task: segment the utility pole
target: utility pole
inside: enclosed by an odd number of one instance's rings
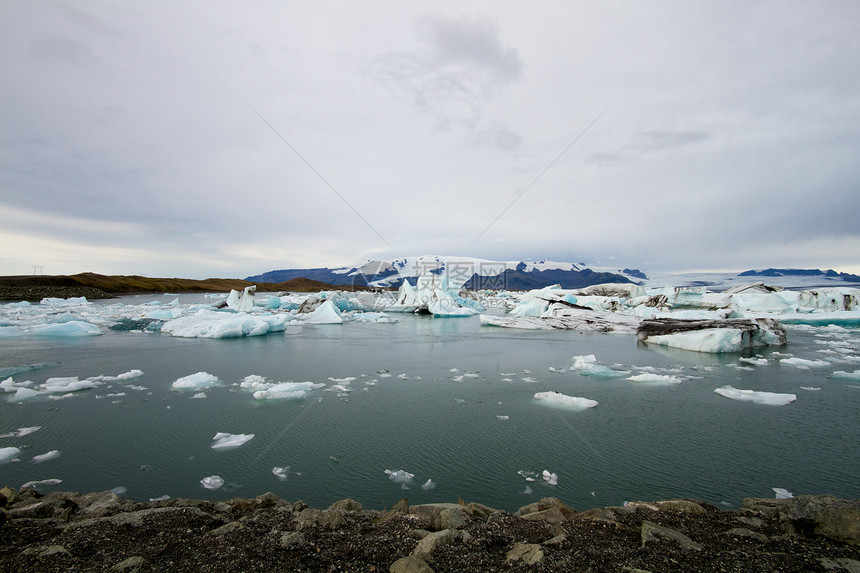
[[[33,275],[43,275],[43,266],[39,265],[34,265],[33,268]]]

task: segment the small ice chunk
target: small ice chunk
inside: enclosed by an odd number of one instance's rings
[[[791,365],[802,369],[815,368],[829,366],[829,362],[821,360],[811,360],[794,357],[779,361],[781,365]]]
[[[265,389],[258,390],[253,393],[253,397],[257,400],[292,399],[297,399],[304,398],[310,390],[322,387],[326,385],[321,383],[318,384],[309,381],[305,382],[285,382],[272,385]],[[331,388],[338,388],[337,384]],[[348,389],[340,387],[346,392]]]
[[[151,502],[156,502],[165,501],[170,499],[170,495],[164,495],[159,497],[153,498],[149,498],[150,503]]]
[[[338,384],[348,384],[357,379],[355,378],[357,377],[352,377],[338,378],[329,377],[328,380]],[[404,376],[406,375],[402,375],[400,376]]]
[[[422,490],[428,491],[433,489],[436,487],[436,483],[435,483],[431,481],[433,480],[429,479],[421,486]]]
[[[212,449],[227,449],[239,447],[254,438],[255,434],[239,434],[217,433],[213,438],[214,442],[211,446]]]
[[[34,488],[40,485],[58,485],[63,482],[61,479],[49,478],[49,479],[30,481],[22,484],[21,489],[26,488]]]
[[[276,476],[279,480],[284,481],[288,478],[288,473],[291,466],[285,466],[283,467],[273,467],[272,474]]]
[[[26,427],[17,429],[15,433],[14,437],[22,437],[33,433],[41,429],[41,426],[34,426],[32,427]]]
[[[772,488],[775,494],[775,499],[789,499],[794,498],[794,494],[791,492],[783,488]]]
[[[216,490],[220,488],[224,485],[224,480],[220,476],[216,475],[212,475],[204,478],[200,481],[201,485],[205,488],[211,490]]]
[[[754,365],[764,365],[768,364],[768,359],[761,357],[747,358],[741,357],[743,358],[739,358],[739,362]]]
[[[556,486],[558,483],[558,475],[554,472],[552,473],[545,469],[542,473],[542,477],[544,481],[549,485]]]
[[[856,370],[852,372],[842,371],[835,371],[829,376],[832,378],[852,380],[856,380],[860,381],[860,370]]]
[[[570,396],[554,391],[540,392],[533,395],[535,399],[544,404],[551,406],[560,407],[575,411],[580,411],[597,406],[598,402],[587,398]]]
[[[202,399],[207,398],[207,396],[205,392],[201,392],[194,394],[192,397],[192,399]]]
[[[504,421],[509,420],[509,416],[507,415],[496,415],[497,419],[500,420]]]
[[[209,388],[218,384],[218,378],[215,376],[206,372],[200,372],[182,377],[173,382],[172,387],[174,389],[197,389],[201,390]]]
[[[40,463],[46,461],[54,459],[60,456],[61,452],[58,450],[52,450],[44,454],[33,456],[32,461],[36,463]]]
[[[677,384],[681,383],[680,379],[673,376],[649,373],[640,374],[628,377],[627,380],[647,385],[658,386]]]
[[[20,449],[16,447],[4,447],[0,449],[0,463],[5,463],[11,461],[20,454]]]
[[[390,480],[401,484],[401,489],[409,489],[408,486],[412,484],[412,481],[415,475],[406,471],[401,469],[395,471],[387,470],[387,469],[383,471],[388,475]]]
[[[123,486],[117,486],[113,488],[109,490],[109,491],[115,495],[120,496],[126,494],[128,490],[127,487]]]
[[[520,475],[528,482],[534,482],[536,478],[537,474],[535,472],[526,470],[522,470],[518,471],[519,476]]]
[[[521,494],[525,495],[529,495],[533,493],[533,491],[531,487],[527,485],[526,485],[524,489],[521,493]]]
[[[713,392],[730,399],[744,401],[750,401],[758,404],[778,406],[782,405],[786,405],[796,400],[796,394],[779,393],[763,392],[748,390],[737,389],[729,385],[718,388]]]
[[[594,355],[572,356],[573,362],[570,369],[577,372],[582,375],[603,378],[614,378],[623,377],[631,373],[625,370],[617,370],[599,363]]]
[[[41,386],[46,393],[69,393],[91,388],[95,387],[97,383],[91,380],[79,380],[78,377],[57,377],[46,380]]]

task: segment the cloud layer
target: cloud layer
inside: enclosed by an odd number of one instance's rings
[[[205,3],[156,1],[138,5],[27,2],[3,9],[0,159],[0,274],[28,274],[37,264],[50,274],[84,272],[173,276],[244,276],[278,268],[333,265],[412,254],[445,253],[498,259],[549,258],[667,270],[810,266],[860,271],[860,162],[860,40],[854,27],[860,7],[849,2],[598,4],[561,2],[456,4],[436,3],[431,11],[395,2],[367,6]]]

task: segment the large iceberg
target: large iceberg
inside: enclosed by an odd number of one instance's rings
[[[643,320],[638,330],[638,337],[642,342],[701,352],[717,353],[738,352],[746,348],[773,345],[782,345],[786,343],[786,333],[784,327],[777,320],[769,319],[688,320],[672,319]]]
[[[452,287],[449,283],[448,272],[435,270],[425,272],[418,278],[415,287],[404,281],[399,289],[396,302],[386,309],[392,312],[405,312],[428,313],[438,317],[457,317],[472,316],[479,313],[482,308],[473,301],[465,299],[459,295],[460,287]]]
[[[264,335],[270,332],[283,331],[286,323],[286,315],[281,314],[275,315],[267,313],[253,315],[242,312],[236,313],[203,309],[195,314],[171,320],[162,326],[161,331],[177,337],[194,338],[229,338]]]

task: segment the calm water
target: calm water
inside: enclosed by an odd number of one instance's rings
[[[35,425],[43,429],[21,438],[0,438],[0,447],[22,447],[21,461],[0,465],[0,483],[18,486],[30,480],[62,479],[61,489],[87,491],[126,487],[125,497],[140,501],[161,496],[221,499],[271,492],[321,508],[344,496],[358,499],[367,507],[382,508],[407,495],[412,503],[463,499],[511,510],[547,495],[558,496],[577,509],[621,503],[625,500],[691,497],[734,507],[746,496],[773,497],[772,487],[783,487],[795,493],[828,493],[851,498],[860,497],[860,383],[826,377],[835,370],[855,371],[857,363],[837,362],[825,367],[801,369],[772,360],[749,371],[738,369],[740,355],[718,356],[640,346],[632,336],[523,331],[479,326],[478,319],[439,319],[406,315],[397,324],[304,325],[261,337],[222,340],[178,339],[166,335],[117,332],[80,339],[7,339],[0,342],[0,368],[50,361],[59,365],[16,375],[14,380],[42,382],[49,377],[115,375],[139,368],[145,375],[125,383],[115,382],[62,399],[0,404],[0,434]],[[683,378],[681,385],[643,386],[624,379],[602,379],[549,371],[570,366],[572,356],[589,354],[637,373],[645,366]],[[235,385],[251,373],[276,381],[310,381],[334,384],[329,378],[355,377],[348,395],[320,388],[297,400],[258,401]],[[846,361],[860,355],[860,330],[835,335],[825,329],[791,328],[789,345],[777,351],[819,361],[834,342],[848,349]],[[775,407],[725,399],[712,391],[728,383],[737,388],[798,394],[794,404]],[[599,401],[598,407],[578,412],[547,407],[533,400],[534,393],[551,390]],[[170,388],[177,378],[200,371],[216,375],[223,385],[207,390],[205,400]],[[212,450],[212,438],[217,432],[256,434],[246,445],[227,451]],[[557,472],[558,486],[525,481],[518,471]],[[409,471],[416,475],[408,491],[386,477],[384,469]],[[227,484],[216,492],[202,488],[199,480],[217,473]],[[61,457],[36,464],[31,457],[57,449]],[[271,474],[274,467],[291,467],[285,481]],[[438,485],[427,492],[420,487],[429,478]]]

